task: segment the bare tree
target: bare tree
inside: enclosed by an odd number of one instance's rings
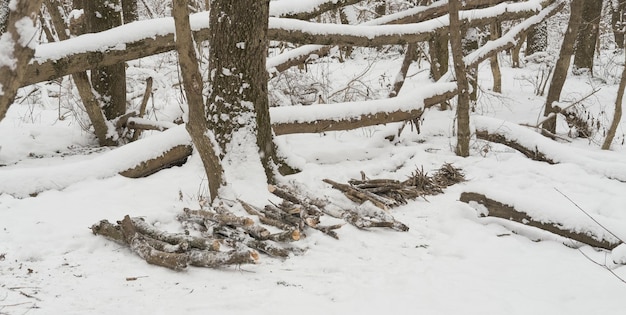
[[[559,55],[555,67],[551,83],[548,92],[544,109],[544,117],[547,117],[542,126],[545,134],[552,137],[556,132],[556,115],[561,110],[553,105],[553,103],[559,101],[562,89],[566,79],[570,63],[579,26],[581,22],[584,0],[572,0],[570,7],[570,17],[566,31],[564,35]]]
[[[94,89],[100,96],[99,100],[101,104],[107,119],[111,120],[123,115],[126,110],[126,76],[125,63],[118,63],[113,65],[95,68],[91,70],[91,82]],[[86,26],[87,32],[93,33],[100,32],[122,25],[122,19],[121,10],[117,9],[121,7],[121,0],[94,0],[92,1],[84,1],[84,6]]]
[[[626,0],[613,0],[609,2],[611,6],[611,23],[613,31],[615,41],[618,48],[624,48],[624,30],[625,26],[624,15],[626,12]]]
[[[599,25],[603,1],[597,0],[585,0],[582,11],[582,19],[578,31],[578,35],[576,39],[575,53],[573,66],[575,75],[580,73],[579,69],[588,69],[591,75],[593,72],[593,63],[595,54],[596,44],[599,37]]]
[[[199,97],[202,91],[202,86],[193,49],[190,45],[190,29],[180,21],[184,14],[186,18],[186,0],[176,0],[175,6],[182,72],[189,72],[184,77],[186,92],[189,103],[189,120],[187,127],[203,161],[209,181],[209,190],[212,200],[216,199],[220,187],[226,184],[223,163],[227,160],[234,162],[241,157],[231,155],[253,146],[258,149],[258,162],[262,164],[268,181],[273,183],[277,161],[270,123],[267,85],[268,75],[265,67],[268,38],[269,1],[245,0],[238,1],[222,0],[211,0],[210,5],[210,29],[209,41],[211,48],[209,59],[209,67],[211,92],[204,105]],[[182,37],[182,32],[187,33],[186,37]],[[253,160],[257,157],[245,157]],[[184,51],[180,50],[184,46]]]
[[[450,40],[455,72],[458,88],[457,121],[457,142],[455,152],[457,155],[465,157],[469,156],[469,143],[470,139],[469,116],[470,95],[469,94],[469,85],[466,73],[466,67],[463,58],[463,26],[459,18],[460,0],[450,0],[449,4],[450,30]]]

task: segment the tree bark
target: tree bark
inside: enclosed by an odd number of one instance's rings
[[[621,120],[622,114],[622,105],[624,93],[626,86],[626,67],[624,67],[617,94],[613,119],[604,141],[602,145],[602,150],[609,150],[612,142],[614,138],[619,124]]]
[[[592,76],[593,72],[593,64],[595,53],[596,45],[599,35],[599,24],[603,1],[597,0],[585,0],[582,11],[582,20],[579,27],[576,42],[575,54],[574,58],[573,69],[573,74],[581,74],[583,69],[587,69]]]
[[[123,24],[127,24],[138,20],[138,1],[136,0],[122,0],[122,2]]]
[[[498,58],[498,54],[494,54],[490,59],[490,65],[494,81],[492,90],[497,93],[502,93],[502,77],[499,64]],[[499,22],[493,22],[490,27],[490,36],[492,40],[498,39],[501,35],[501,26]]]
[[[548,136],[556,133],[556,114],[561,110],[553,106],[553,103],[559,101],[562,89],[566,80],[577,34],[581,19],[585,0],[572,0],[570,8],[570,17],[567,28],[565,32],[558,59],[557,59],[552,79],[546,99],[546,104],[544,108],[544,117],[554,116],[543,123],[543,129],[547,131]]]
[[[548,43],[547,24],[548,23],[544,22],[537,25],[528,32],[527,39],[527,43],[525,56],[530,56],[537,52],[542,52],[546,50]]]
[[[611,250],[619,245],[619,241],[616,242],[604,239],[600,239],[589,232],[581,232],[562,228],[560,224],[556,223],[547,223],[536,220],[527,214],[518,210],[508,205],[489,198],[481,194],[469,192],[463,192],[460,197],[460,201],[467,203],[474,202],[478,203],[487,208],[488,212],[485,216],[497,217],[537,228],[586,244],[593,247]]]
[[[93,66],[105,66],[170,51],[175,49],[174,41],[174,34],[161,35],[155,32],[142,39],[121,43],[126,45],[124,50],[115,49],[114,46],[104,46],[89,52],[75,52],[63,57],[53,57],[45,61],[35,61],[28,66],[23,85],[28,85],[43,81],[50,80],[66,75],[87,69]],[[332,47],[325,47],[316,46],[312,48],[308,46],[303,46],[308,52],[270,66],[280,72],[303,63],[313,54],[319,56],[326,56]],[[431,12],[436,17],[446,13],[446,7],[436,2],[432,6],[436,10],[435,14],[429,10],[420,11],[410,16],[410,20],[407,16],[377,22],[381,24],[398,24],[402,21],[409,22],[421,22],[433,16],[424,13]],[[523,11],[517,12],[508,12],[501,16],[496,15],[482,19],[473,19],[467,23],[478,26],[486,25],[497,19],[502,20],[524,18],[535,14],[535,10]],[[394,38],[394,36],[389,36],[384,40],[378,39],[380,45],[401,43],[405,44],[410,41],[428,40],[431,32],[439,30],[447,32],[447,25],[438,25],[430,27],[418,36],[416,34],[412,40]],[[209,31],[206,27],[194,32],[195,39],[199,41],[207,39]],[[328,35],[316,35],[317,40],[321,42],[329,42]],[[355,36],[362,44],[369,45],[367,36]],[[487,0],[475,0],[470,2],[464,7],[473,8],[475,3],[485,2]],[[280,37],[278,33],[267,35],[273,40],[288,40]],[[340,37],[331,41],[331,44],[346,45]],[[302,43],[308,43],[302,39],[292,34],[290,38]],[[554,3],[554,0],[547,0],[542,4],[544,8]]]
[[[113,65],[93,68],[91,71],[91,82],[94,89],[99,95],[99,101],[107,119],[111,120],[123,115],[126,111],[126,80],[125,63],[118,63]],[[121,0],[95,0],[91,1],[85,1],[84,6],[86,27],[87,33],[98,33],[122,25],[122,17],[121,13],[115,9],[121,5]]]
[[[274,182],[274,167],[279,165],[273,141],[269,112],[268,89],[267,91],[268,76],[266,65],[268,38],[269,0],[242,0],[238,1],[222,0],[211,0],[209,40],[211,50],[209,57],[209,79],[212,89],[207,101],[207,119],[215,136],[215,140],[221,149],[220,158],[224,159],[232,151],[236,151],[238,146],[257,146],[259,154],[268,182]],[[239,141],[247,141],[251,138],[255,139],[255,143],[235,143]]]
[[[626,12],[626,0],[616,0],[612,1],[609,1],[611,5],[611,23],[615,42],[618,48],[623,49],[624,47],[624,28],[626,27],[624,19],[624,15]]]
[[[462,41],[463,35],[463,26],[459,18],[460,0],[450,0],[449,4],[450,26],[450,40],[454,64],[454,68],[458,87],[457,122],[457,143],[455,149],[455,153],[459,156],[465,157],[469,156],[469,143],[470,139],[469,116],[469,108],[470,102],[469,89],[469,85],[466,73],[466,67],[463,58],[463,45]]]
[[[449,51],[448,47],[449,37],[449,32],[443,31],[435,32],[433,36],[428,42],[430,61],[430,75],[434,81],[438,81],[448,70],[449,64]]]
[[[13,63],[0,63],[0,121],[4,118],[10,106],[14,101],[25,74],[24,70],[34,55],[36,44],[35,40],[36,36],[35,22],[42,2],[42,0],[14,0],[13,3],[14,7],[9,13],[6,33],[2,34],[0,38],[0,42],[2,49],[1,54],[8,56],[13,56]],[[18,21],[24,24],[17,25]],[[24,18],[29,19],[23,21]]]
[[[392,89],[389,94],[389,97],[393,97],[397,96],[401,89],[403,85],[411,63],[415,60],[415,56],[417,48],[417,44],[409,44],[406,48],[406,52],[399,72],[396,76]]]
[[[179,62],[189,109],[189,118],[186,127],[199,154],[204,166],[208,181],[209,193],[212,201],[217,197],[219,188],[225,184],[223,170],[217,153],[219,150],[207,134],[209,130],[203,98],[203,81],[198,66],[198,62],[191,34],[191,29],[188,15],[189,13],[186,0],[175,0],[173,4],[173,12],[176,28],[177,47],[179,58]]]

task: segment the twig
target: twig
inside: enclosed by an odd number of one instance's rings
[[[555,187],[553,188],[568,200],[574,205],[582,212],[594,222],[603,229],[622,243],[625,243],[625,241],[611,231],[599,222],[577,204],[565,194]]]

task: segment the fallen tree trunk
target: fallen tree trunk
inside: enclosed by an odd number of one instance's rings
[[[534,160],[547,162],[552,164],[565,163],[572,163],[589,172],[601,175],[611,179],[626,182],[626,163],[622,156],[614,152],[606,151],[595,151],[585,150],[565,145],[545,137],[538,133],[520,125],[498,119],[477,115],[472,117],[477,138],[506,145],[521,152],[528,157]]]
[[[35,61],[28,66],[21,84],[25,86],[93,68],[111,65],[174,50],[175,46],[174,26],[172,19],[164,18],[157,21],[159,28],[153,27],[154,20],[138,21],[99,33],[87,34],[63,41],[40,45],[35,52]],[[318,34],[306,30],[313,25],[302,21],[289,21],[304,23],[299,30],[289,30],[273,28],[271,21],[268,35],[270,39],[306,44],[316,43],[333,44],[378,45],[404,43],[411,41],[427,40],[434,30],[447,28],[447,19],[441,16],[447,7],[437,4],[432,4],[436,10],[422,9],[389,15],[363,24],[371,26],[404,22],[417,23],[433,17],[440,18],[440,23],[427,22],[415,31],[407,30],[407,37],[398,39],[393,36],[381,34],[373,39],[366,34],[359,35],[358,26],[334,25],[340,28],[336,33]],[[463,17],[470,26],[486,25],[495,20],[507,20],[523,18],[536,13],[532,3],[545,7],[558,0],[532,0],[521,3],[500,4],[497,10],[487,10],[477,18],[471,16]],[[307,45],[295,54],[279,63],[268,60],[268,68],[283,71],[294,65],[300,64],[308,59],[310,55],[324,56],[331,48],[317,45]],[[209,35],[207,12],[190,15],[195,41],[207,40]],[[488,0],[478,0],[467,5],[462,8],[472,9],[483,6]],[[357,32],[344,38],[346,33],[343,28]],[[273,18],[270,20],[280,22],[282,18]],[[117,34],[125,34],[124,38],[119,38]],[[145,31],[136,32],[137,28]],[[471,13],[476,16],[479,11]],[[149,32],[145,29],[155,29]]]
[[[270,112],[273,129],[276,135],[281,135],[297,133],[316,133],[329,131],[348,130],[374,125],[415,119],[420,117],[425,109],[453,98],[456,94],[456,84],[452,83],[433,85],[431,89],[425,89],[419,92],[390,99],[338,104],[324,104],[302,107],[286,107],[272,108]]]
[[[611,250],[621,244],[618,242],[606,240],[593,235],[589,232],[585,233],[569,230],[560,227],[558,223],[546,223],[535,220],[527,214],[517,210],[510,206],[489,198],[481,194],[470,192],[463,192],[460,197],[460,201],[467,203],[475,202],[487,208],[488,213],[481,215],[486,216],[501,218],[541,229],[594,247]]]

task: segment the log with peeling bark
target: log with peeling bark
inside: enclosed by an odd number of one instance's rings
[[[166,151],[161,155],[144,161],[133,167],[119,173],[120,175],[131,178],[139,178],[148,176],[157,172],[163,169],[184,164],[189,156],[190,156],[193,150],[191,146],[187,144],[177,145]]]
[[[208,237],[195,237],[184,234],[175,234],[162,231],[138,218],[131,218],[127,215],[115,225],[103,220],[91,227],[93,234],[101,235],[128,246],[148,263],[176,270],[183,270],[189,265],[201,267],[208,267],[215,268],[227,265],[237,265],[251,263],[256,263],[259,258],[257,251],[237,249],[225,252],[219,251],[219,243],[216,239]],[[255,247],[266,248],[269,252],[273,246],[256,244]],[[275,253],[281,253],[277,249]]]
[[[611,250],[622,243],[615,240],[609,240],[593,235],[590,231],[583,232],[565,229],[559,223],[549,223],[538,221],[527,214],[514,208],[513,207],[490,198],[482,194],[470,192],[463,192],[460,197],[460,201],[467,203],[475,202],[485,207],[488,212],[480,215],[500,218],[541,229],[548,232],[586,244],[593,247]]]
[[[491,133],[487,130],[476,130],[475,134],[478,139],[501,144],[505,145],[518,151],[523,154],[527,157],[533,160],[538,161],[546,162],[550,164],[556,164],[556,162],[549,158],[543,153],[538,150],[538,148],[530,148],[522,144],[515,140],[508,138],[505,134]]]
[[[144,236],[138,232],[133,222],[128,215],[120,222],[121,230],[127,243],[132,251],[136,253],[148,263],[176,270],[186,269],[188,262],[187,256],[185,254],[175,253],[169,253],[158,250],[151,246]]]

